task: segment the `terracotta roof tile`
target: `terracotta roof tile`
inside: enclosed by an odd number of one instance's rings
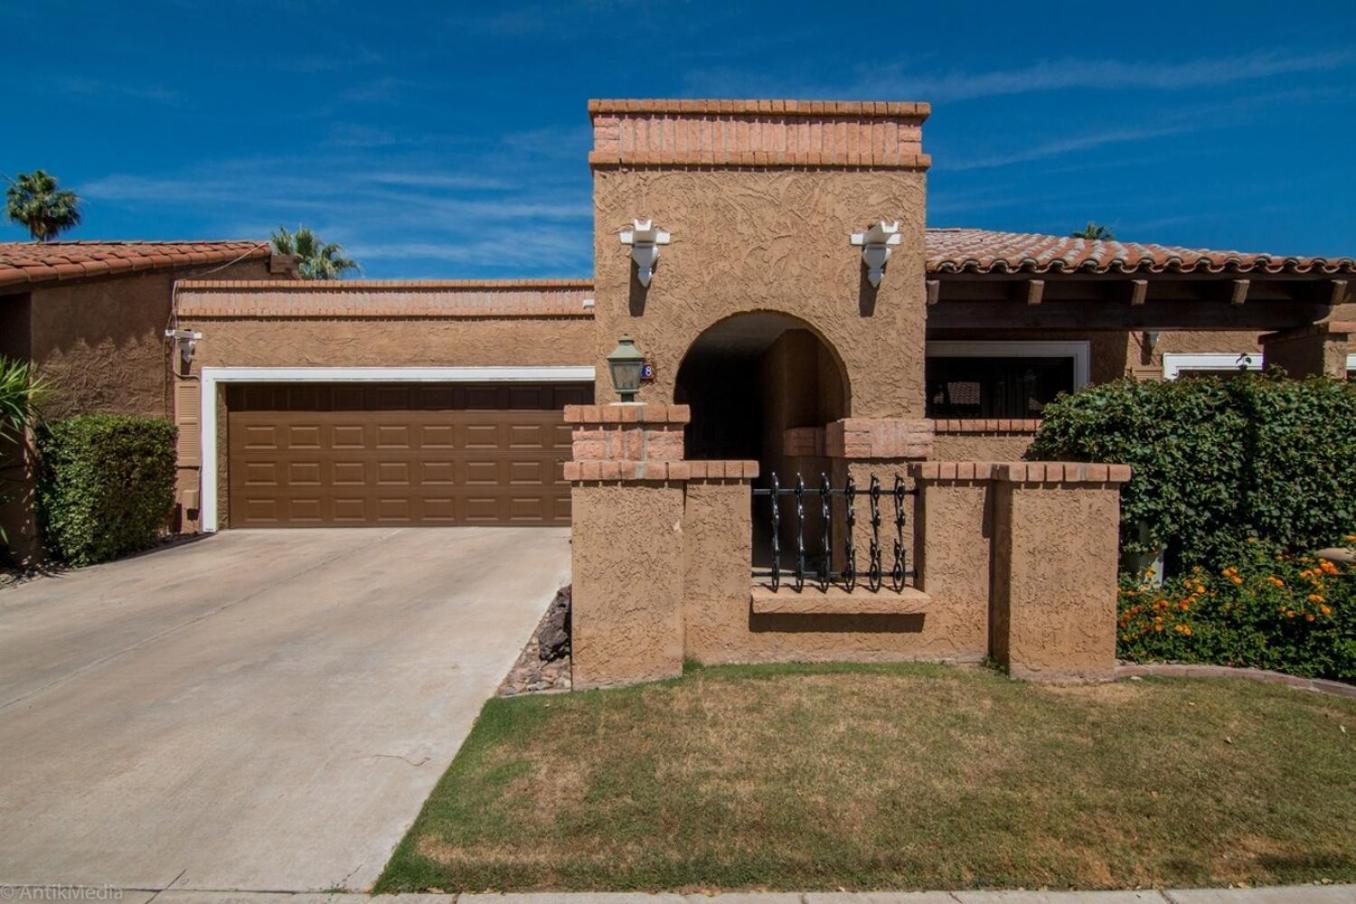
[[[1323,274],[1356,273],[1356,261],[1351,258],[1300,257],[1187,248],[1127,242],[1090,240],[1038,234],[1003,232],[964,228],[939,228],[926,230],[927,271],[934,273],[1220,273]]]
[[[266,242],[236,241],[197,242],[101,241],[43,242],[0,242],[0,288],[6,288],[75,280],[126,272],[231,263],[237,260],[269,257],[270,249]]]

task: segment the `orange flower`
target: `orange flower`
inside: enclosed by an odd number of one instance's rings
[[[1233,584],[1237,586],[1242,584],[1243,580],[1237,575],[1233,575],[1229,577]]]
[[[1289,618],[1294,618],[1297,614],[1295,610],[1291,609],[1286,611],[1286,616]]]
[[[1272,575],[1266,579],[1275,586],[1279,588],[1283,588],[1285,586],[1285,582],[1280,578],[1276,576]]]
[[[1329,616],[1332,611],[1331,607],[1327,605],[1322,605],[1319,607],[1321,613],[1325,616]]]
[[[1312,622],[1315,620],[1315,616],[1311,613],[1306,613],[1305,618],[1306,622]]]
[[[1329,560],[1323,560],[1319,567],[1326,575],[1338,575],[1338,570],[1335,564]]]
[[[1307,598],[1309,602],[1316,603],[1321,603],[1325,602],[1325,598],[1319,594],[1315,593],[1313,594],[1309,594]]]

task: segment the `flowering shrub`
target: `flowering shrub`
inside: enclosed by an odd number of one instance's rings
[[[1155,587],[1147,575],[1122,576],[1118,607],[1118,655],[1127,660],[1193,662],[1265,668],[1302,676],[1356,681],[1356,570],[1308,555],[1294,555],[1254,541],[1242,545],[1236,559],[1212,571],[1198,566]],[[1356,533],[1345,537],[1347,544],[1356,546]]]

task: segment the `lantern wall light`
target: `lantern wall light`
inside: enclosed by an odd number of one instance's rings
[[[883,271],[891,256],[891,247],[901,244],[902,238],[899,232],[899,221],[886,223],[882,221],[871,225],[865,232],[853,233],[850,238],[852,245],[862,247],[862,260],[867,269],[867,277],[872,287],[878,287],[883,276]]]
[[[613,385],[623,403],[634,402],[639,390],[645,358],[635,346],[634,341],[629,335],[623,333],[617,346],[606,358]]]
[[[631,247],[631,258],[635,262],[638,280],[642,286],[646,287],[650,285],[654,269],[659,256],[659,246],[670,244],[671,238],[670,233],[664,230],[655,228],[652,219],[635,219],[631,227],[622,229],[619,236],[621,243]]]

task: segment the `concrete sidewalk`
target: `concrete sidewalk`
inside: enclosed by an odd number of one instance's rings
[[[39,886],[0,886],[0,901],[86,901],[119,904],[326,904],[1349,904],[1356,901],[1356,885],[1318,885],[1233,889],[1190,889],[1127,891],[1014,891],[781,893],[671,894],[618,893],[430,894],[380,896],[349,894],[179,891],[128,890],[103,887]]]

